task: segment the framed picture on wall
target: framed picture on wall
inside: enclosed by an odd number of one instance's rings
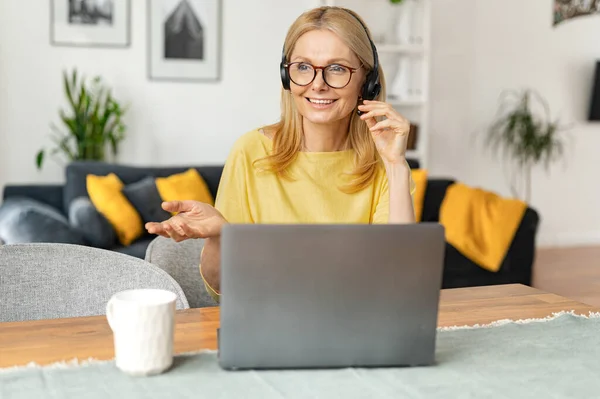
[[[126,47],[130,45],[130,0],[51,0],[50,25],[50,36],[52,45],[63,46],[109,47]]]
[[[600,1],[564,0],[554,0],[554,18],[553,25],[555,26],[566,21],[585,16],[596,15],[600,15]]]
[[[221,0],[148,0],[148,75],[150,80],[190,81],[216,81],[220,80],[221,56],[221,32],[222,28],[221,7]]]

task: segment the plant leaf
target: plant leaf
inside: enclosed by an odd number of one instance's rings
[[[36,165],[38,170],[42,168],[43,161],[44,159],[44,155],[45,153],[43,149],[40,149],[36,155]]]
[[[119,142],[125,138],[125,127],[121,119],[125,111],[112,96],[111,89],[104,84],[100,76],[93,77],[88,84],[85,77],[79,74],[76,68],[69,72],[63,71],[62,76],[64,90],[68,105],[68,109],[59,111],[60,120],[66,128],[64,132],[51,123],[51,138],[55,145],[49,154],[53,155],[60,152],[70,160],[81,159],[104,159],[106,146],[110,145],[113,153],[117,153]]]
[[[64,89],[67,99],[69,103],[72,108],[75,108],[75,102],[73,98],[72,90],[72,86],[76,85],[75,84],[74,80],[69,81],[69,78],[66,72],[63,72],[63,81]]]

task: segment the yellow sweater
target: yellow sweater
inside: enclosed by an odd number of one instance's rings
[[[379,169],[374,180],[368,187],[357,193],[347,194],[338,189],[347,181],[340,179],[340,175],[352,171],[354,160],[354,150],[334,152],[301,152],[290,169],[293,180],[282,179],[273,173],[260,171],[253,165],[253,161],[268,156],[272,148],[272,141],[257,129],[244,134],[235,143],[225,164],[218,190],[215,205],[229,223],[258,223],[267,224],[284,223],[288,224],[305,223],[347,224],[388,223],[389,207],[389,196],[387,175],[383,167]],[[218,293],[206,284],[208,290],[217,301]],[[410,191],[414,197],[415,185],[411,178]]]

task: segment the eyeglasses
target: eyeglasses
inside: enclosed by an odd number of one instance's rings
[[[285,64],[292,82],[300,86],[306,86],[310,84],[314,81],[318,70],[322,70],[323,79],[327,85],[335,89],[340,89],[348,85],[351,80],[352,76],[359,68],[354,68],[338,64],[332,64],[325,66],[314,66],[305,62],[294,62]]]

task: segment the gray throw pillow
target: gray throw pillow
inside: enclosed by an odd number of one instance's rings
[[[141,216],[143,223],[154,222],[161,222],[170,218],[172,214],[162,209],[161,204],[163,202],[157,189],[154,177],[150,176],[134,183],[128,184],[123,187],[122,191],[125,196]]]
[[[5,200],[0,207],[0,239],[6,244],[41,242],[48,243],[67,243],[72,244],[85,245],[85,239],[78,231],[70,226],[67,218],[56,209],[40,202],[26,197],[10,197]]]
[[[78,197],[71,202],[69,208],[69,224],[83,236],[90,245],[94,247],[108,249],[114,247],[117,243],[117,236],[115,231],[110,223],[95,207],[88,197]]]

